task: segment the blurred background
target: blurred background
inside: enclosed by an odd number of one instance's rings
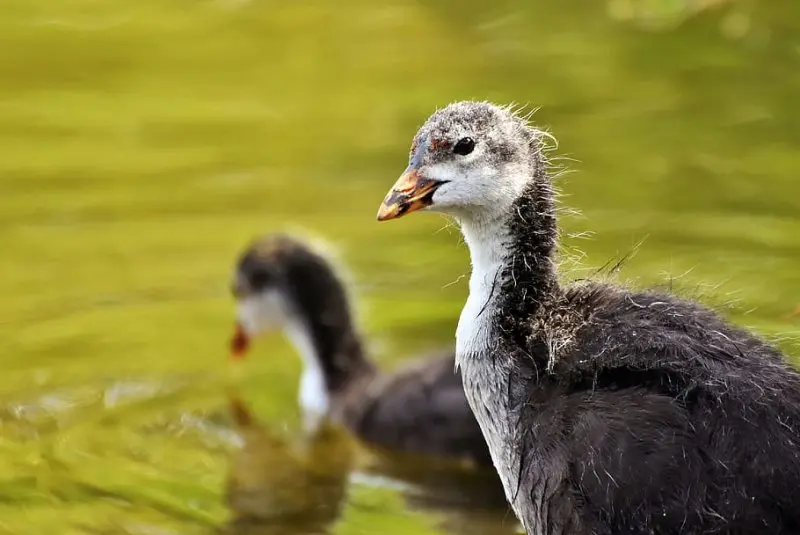
[[[227,287],[237,253],[253,237],[272,230],[299,229],[328,240],[352,271],[361,326],[380,365],[387,368],[421,349],[450,346],[466,290],[468,257],[458,232],[435,214],[386,223],[374,222],[379,202],[403,169],[413,132],[434,109],[457,99],[476,98],[540,108],[531,119],[558,137],[564,206],[581,211],[564,217],[564,278],[582,277],[624,259],[614,278],[636,286],[664,285],[716,307],[737,322],[750,326],[797,357],[800,328],[800,4],[795,0],[593,0],[529,1],[299,0],[4,0],[0,9],[0,272],[0,533],[209,533],[514,533],[512,513],[483,516],[475,507],[421,507],[400,484],[347,473],[347,455],[326,441],[319,455],[296,442],[301,429],[296,397],[300,363],[280,335],[261,342],[236,378],[229,375],[226,358],[234,311]],[[230,415],[226,393],[232,384],[253,415],[248,429]],[[261,522],[238,520],[261,515]]]

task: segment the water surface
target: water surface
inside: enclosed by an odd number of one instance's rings
[[[404,166],[414,129],[437,107],[460,98],[483,98],[541,108],[532,118],[560,139],[562,203],[583,215],[565,217],[564,277],[581,277],[632,252],[615,278],[638,286],[665,285],[702,300],[800,356],[795,340],[800,331],[800,186],[797,178],[800,129],[800,5],[795,1],[568,0],[561,2],[387,1],[153,0],[5,0],[0,21],[0,238],[2,242],[0,340],[0,531],[12,533],[259,533],[506,534],[516,529],[511,513],[475,502],[462,473],[419,485],[373,470],[339,437],[302,441],[295,399],[300,364],[280,336],[262,341],[240,375],[231,378],[224,357],[233,312],[226,288],[235,253],[254,235],[281,228],[300,228],[328,239],[354,273],[361,325],[381,366],[391,367],[419,350],[450,345],[466,289],[467,255],[456,231],[432,214],[381,224],[373,222],[378,203]],[[227,394],[233,388],[254,416],[244,428],[231,417]]]

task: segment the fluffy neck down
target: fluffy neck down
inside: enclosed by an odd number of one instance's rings
[[[472,268],[469,284],[469,297],[461,315],[457,332],[457,359],[459,365],[499,350],[501,345],[524,347],[533,333],[537,318],[556,307],[561,295],[555,269],[555,255],[557,232],[553,194],[548,181],[534,179],[513,204],[506,217],[492,218],[478,215],[460,220],[461,229],[470,252]],[[499,362],[514,355],[494,355],[493,361]],[[514,366],[514,361],[507,361],[508,366]],[[552,367],[549,358],[546,367]]]

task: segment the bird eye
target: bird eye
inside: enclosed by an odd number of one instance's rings
[[[470,137],[466,137],[461,139],[457,142],[453,148],[453,152],[460,155],[466,155],[470,153],[474,150],[475,144],[474,140]]]

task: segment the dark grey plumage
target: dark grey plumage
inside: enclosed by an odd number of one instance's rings
[[[474,262],[469,297],[457,333],[457,357],[469,402],[482,428],[511,505],[530,534],[610,535],[631,534],[800,534],[800,377],[778,350],[699,304],[655,292],[639,292],[598,282],[561,286],[555,270],[557,231],[553,192],[542,151],[543,135],[507,109],[486,103],[460,102],[437,111],[417,133],[407,173],[438,187],[415,205],[452,214],[459,221]],[[379,219],[397,217],[409,211],[387,205],[413,197],[407,182],[383,203]],[[451,147],[466,135],[475,140],[475,152],[468,156],[454,154]]]

